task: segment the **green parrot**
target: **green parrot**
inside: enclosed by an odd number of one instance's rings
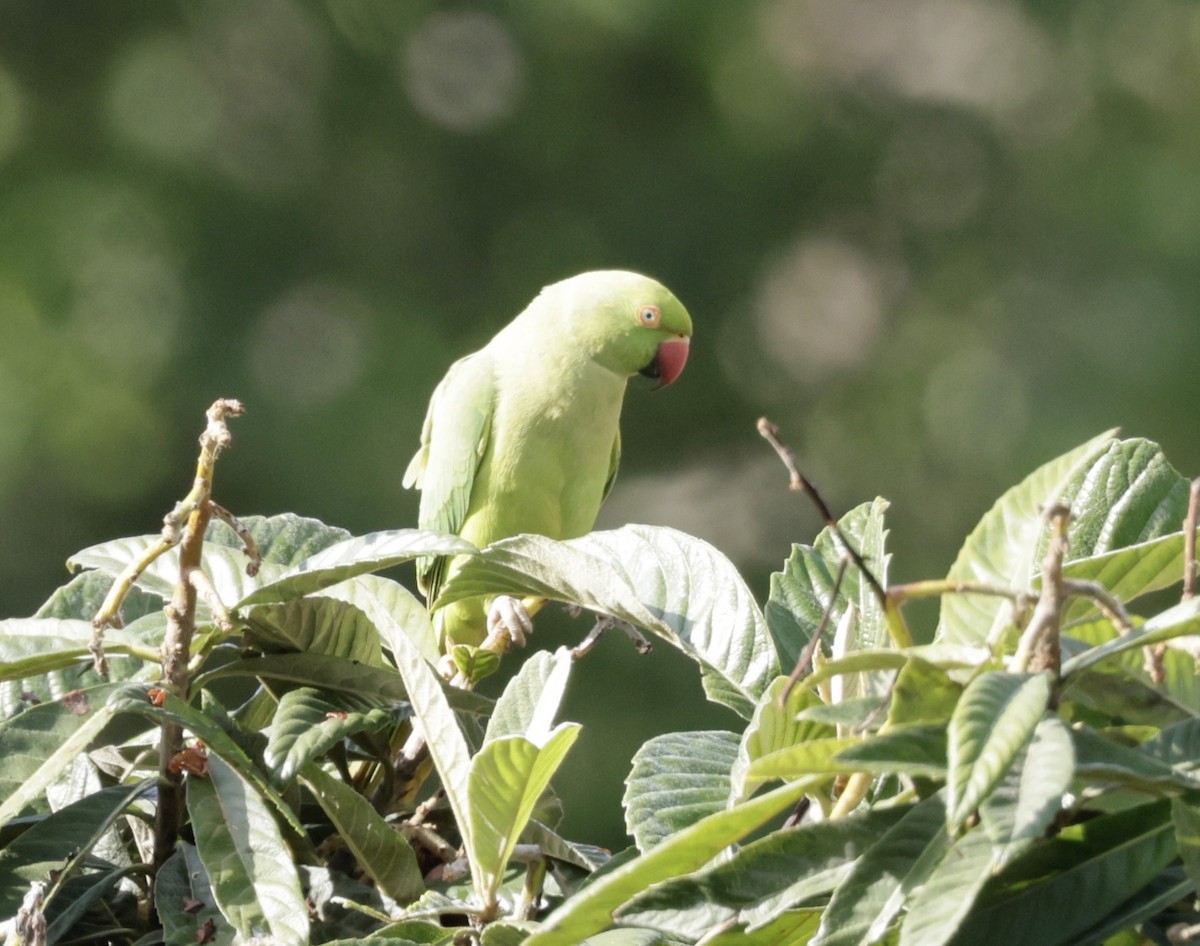
[[[424,423],[420,447],[404,475],[403,486],[420,488],[419,526],[460,535],[480,548],[503,538],[529,532],[565,540],[588,533],[616,476],[621,450],[619,418],[628,379],[636,374],[658,379],[660,387],[674,382],[686,364],[692,330],[690,315],[676,297],[657,281],[630,271],[601,271],[582,274],[545,287],[534,301],[480,350],[455,362],[434,391]],[[489,632],[501,627],[519,645],[532,627],[533,602],[502,596],[462,600],[439,609],[434,616],[443,646],[481,643]],[[431,604],[463,559],[442,557],[419,563],[418,582]]]

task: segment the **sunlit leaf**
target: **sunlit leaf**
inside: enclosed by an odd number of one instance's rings
[[[553,655],[546,651],[537,652],[523,664],[519,672],[507,685],[496,705],[485,734],[485,744],[497,738],[514,735],[525,736],[536,743],[541,742],[552,727],[566,688],[574,661],[568,649],[560,648]]]
[[[947,829],[955,834],[1000,780],[1029,740],[1048,705],[1051,692],[1050,677],[1045,674],[1026,675],[992,672],[977,677],[966,689],[950,721],[948,733],[948,750]]]
[[[1200,633],[1200,597],[1184,601],[1148,619],[1136,630],[1097,647],[1092,648],[1064,662],[1061,669],[1061,676],[1065,679],[1112,657],[1130,650],[1188,635]]]
[[[816,739],[828,738],[835,734],[834,727],[800,718],[805,710],[824,705],[814,690],[804,686],[792,686],[786,703],[782,705],[780,699],[789,686],[787,677],[778,677],[765,691],[741,739],[736,763],[731,773],[731,799],[735,801],[747,798],[760,783],[748,778],[751,765],[760,757]]]
[[[243,616],[249,625],[249,640],[259,649],[284,649],[333,656],[376,667],[384,664],[378,635],[370,618],[356,606],[333,598],[314,596],[280,603],[257,606],[244,611]]]
[[[647,740],[634,756],[623,799],[626,829],[642,852],[651,850],[665,839],[724,807],[730,798],[730,768],[737,757],[739,742],[737,734],[724,731],[697,731],[664,734]]]
[[[308,915],[293,858],[280,833],[270,805],[250,782],[216,756],[210,756],[207,778],[187,777],[187,805],[199,854],[221,912],[243,938],[269,933],[285,942],[307,943],[309,931]]]
[[[350,735],[363,731],[377,731],[397,721],[396,715],[376,709],[363,713],[345,713],[322,698],[317,690],[305,687],[288,691],[282,696],[268,732],[268,742],[264,752],[264,761],[280,784],[289,784],[307,763],[318,758]]]
[[[1047,504],[1070,501],[1073,487],[1096,465],[1117,442],[1113,432],[1108,432],[1042,466],[1002,496],[969,535],[946,577],[951,580],[982,582],[1019,590],[1029,590],[1036,572],[1046,526],[1042,510]],[[936,639],[963,643],[979,643],[992,638],[1011,621],[1012,607],[1007,601],[993,596],[954,594],[942,598],[941,617]]]
[[[540,797],[576,739],[581,728],[576,724],[564,723],[540,734],[540,742],[521,736],[505,736],[489,739],[471,762],[468,788],[471,848],[473,852],[472,869],[482,875],[476,881],[484,886],[486,904],[494,896],[509,858]]]
[[[400,903],[412,902],[424,892],[423,876],[414,852],[403,836],[376,811],[369,801],[352,788],[314,764],[304,767],[302,777],[359,864],[385,894]]]
[[[457,536],[417,529],[399,529],[377,532],[350,538],[321,550],[258,586],[235,603],[241,608],[251,605],[285,601],[324,589],[360,574],[377,571],[427,555],[463,555],[475,552],[474,546]]]
[[[744,582],[728,559],[707,543],[678,531],[660,527],[632,525],[563,542],[529,534],[498,542],[465,562],[443,588],[437,604],[490,594],[531,594],[574,603],[627,621],[660,636],[701,664],[703,684],[709,697],[748,717],[759,695],[777,672],[777,662],[760,612]]]
[[[651,850],[605,873],[549,915],[540,930],[527,939],[525,946],[574,946],[583,939],[609,927],[614,912],[633,897],[655,883],[696,870],[723,850],[797,802],[814,785],[809,779],[784,785],[732,808],[710,815],[667,839]]]
[[[934,796],[910,809],[857,859],[834,893],[824,914],[814,946],[856,946],[870,942],[881,937],[903,906],[907,895],[920,887],[940,860],[948,845],[945,827],[945,807],[940,797]]]
[[[907,913],[900,927],[900,946],[941,946],[951,938],[971,909],[990,874],[997,856],[986,833],[973,829],[949,846],[926,880],[906,901]]]

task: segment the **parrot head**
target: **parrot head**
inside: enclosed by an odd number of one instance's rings
[[[682,372],[689,354],[692,325],[688,312],[670,290],[649,277],[627,271],[601,271],[583,274],[556,284],[546,290],[562,293],[566,311],[573,313],[569,328],[572,336],[595,362],[625,377],[637,374],[658,380],[658,388],[671,384]]]

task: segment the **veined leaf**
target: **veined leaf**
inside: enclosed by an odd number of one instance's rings
[[[1141,595],[1177,584],[1182,580],[1184,567],[1184,534],[1179,531],[1134,544],[1078,558],[1064,564],[1064,577],[1098,582],[1120,601],[1127,602]],[[1069,605],[1064,618],[1068,622],[1076,620],[1094,608],[1094,603],[1088,600],[1080,600]]]
[[[573,664],[573,658],[568,650],[560,648],[552,655],[544,650],[536,653],[523,664],[519,672],[507,685],[496,705],[485,734],[485,744],[497,738],[516,735],[524,736],[539,745],[549,732],[562,700]]]
[[[523,736],[504,736],[488,740],[471,762],[468,789],[471,848],[474,854],[471,860],[472,872],[477,873],[476,884],[482,888],[485,904],[491,903],[498,888],[507,862],[539,799],[582,728],[578,724],[564,723],[542,734],[543,741],[539,744]]]
[[[1102,911],[1109,906],[1121,911],[1121,905],[1145,887],[1177,856],[1169,802],[1164,800],[1091,820],[1072,827],[1053,840],[1034,846],[989,884],[975,909],[967,916],[951,942],[956,946],[972,946],[981,942],[1019,943],[1023,946],[1051,946],[1074,942],[1074,936],[1104,921]]]
[[[857,637],[849,650],[869,650],[889,647],[890,643],[878,602],[867,584],[852,566],[846,569],[836,600],[832,596],[835,579],[844,550],[829,528],[824,528],[812,546],[795,545],[783,571],[771,575],[770,594],[764,614],[785,670],[790,670],[811,638],[826,609],[831,607],[829,626],[835,628],[852,602],[859,615]],[[844,515],[838,522],[840,531],[855,547],[879,582],[886,588],[889,557],[885,552],[886,532],[883,521],[888,501],[878,498],[871,503],[864,503]],[[858,687],[848,695],[857,695]]]
[[[888,809],[856,811],[843,818],[801,824],[750,842],[713,866],[693,874],[669,880],[639,895],[620,913],[622,919],[648,926],[677,929],[673,923],[680,913],[711,907],[739,914],[750,930],[769,922],[782,913],[817,898],[827,897],[849,872],[856,860],[905,814],[906,808],[900,806]]]
[[[1153,795],[1167,794],[1200,788],[1200,782],[1182,769],[1176,769],[1158,757],[1153,747],[1148,751],[1143,747],[1131,748],[1117,744],[1086,726],[1068,730],[1074,749],[1076,775],[1094,784],[1106,782],[1122,785]]]
[[[96,698],[110,689],[102,686],[95,691],[81,691],[77,694],[69,694],[62,704],[41,713],[34,712],[42,707],[35,707],[0,725],[0,751],[4,751],[5,769],[15,768],[24,774],[19,783],[0,803],[0,827],[6,824],[40,797],[49,785],[62,774],[78,755],[82,754],[115,714],[115,710],[106,703],[97,704]],[[48,740],[46,731],[36,728],[39,723],[52,725],[55,733]],[[40,750],[46,754],[22,759],[20,754]],[[64,715],[64,711],[75,716],[73,720]],[[17,758],[10,756],[12,752],[18,753]]]
[[[84,620],[90,622],[103,603],[113,582],[113,576],[98,571],[90,570],[76,575],[52,594],[32,617],[39,618],[52,618]],[[120,611],[125,626],[150,613],[161,612],[164,603],[159,597],[142,591],[135,586],[127,592]]]
[[[996,849],[995,865],[999,868],[1023,851],[1024,847],[1043,836],[1061,809],[1063,800],[1075,774],[1075,754],[1070,732],[1057,716],[1048,715],[1038,723],[1031,741],[980,809],[983,827]]]
[[[331,597],[313,596],[280,603],[256,606],[243,611],[243,616],[249,625],[249,635],[258,649],[284,648],[301,652],[334,656],[375,667],[384,666],[379,638],[374,624],[366,614],[356,606]]]
[[[243,659],[222,665],[198,675],[193,682],[195,690],[199,690],[214,680],[235,676],[261,677],[319,689],[328,692],[338,692],[384,703],[408,701],[408,692],[401,674],[394,670],[363,665],[350,660],[318,654],[296,653]],[[485,713],[493,707],[493,701],[476,693],[451,687],[435,678],[450,706],[466,712]]]
[[[642,853],[651,850],[666,839],[725,807],[730,797],[730,769],[737,757],[739,742],[738,734],[722,731],[673,732],[654,737],[641,746],[634,757],[623,800],[626,828]]]
[[[152,787],[152,779],[129,785],[119,785],[97,791],[49,815],[27,829],[0,852],[0,916],[15,914],[30,883],[48,876],[54,871],[62,871],[66,862],[74,865],[89,852],[130,804]]]
[[[285,601],[324,589],[357,575],[381,570],[426,555],[469,555],[477,551],[473,545],[457,536],[420,529],[397,529],[349,538],[323,549],[260,585],[236,602],[239,609],[250,605]]]
[[[309,928],[308,915],[291,852],[285,844],[267,801],[259,794],[256,787],[223,762],[219,756],[210,756],[207,777],[187,779],[187,805],[201,862],[205,868],[216,901],[222,913],[244,939],[269,933],[283,942],[307,943]]]
[[[907,900],[907,913],[900,928],[900,946],[941,946],[951,938],[971,909],[994,867],[997,855],[986,833],[977,829],[968,832],[949,846],[926,880]]]
[[[194,846],[180,841],[175,852],[157,872],[154,887],[154,898],[157,911],[163,925],[163,935],[166,946],[193,946],[200,941],[199,932],[211,922],[211,942],[217,946],[233,946],[235,931],[216,906],[207,874]],[[182,905],[189,902],[198,905],[193,912],[181,909]]]
[[[907,895],[920,886],[940,859],[948,844],[945,829],[945,805],[939,796],[932,796],[910,809],[857,859],[834,893],[825,912],[813,946],[857,946],[875,941],[882,936],[903,905]]]
[[[778,677],[767,689],[757,706],[749,725],[742,736],[737,759],[732,771],[730,799],[735,802],[750,796],[760,783],[748,779],[751,764],[763,756],[817,739],[835,736],[835,729],[829,725],[803,720],[798,717],[804,710],[824,705],[814,690],[804,686],[792,686],[785,705],[780,705],[780,697],[790,685],[787,677]]]
[[[1051,691],[1050,677],[1046,674],[1026,675],[992,672],[977,677],[965,690],[950,721],[948,743],[947,830],[954,835],[1002,778],[1031,737],[1049,702]]]
[[[548,916],[541,928],[526,941],[525,946],[572,946],[610,925],[614,911],[653,884],[693,871],[782,811],[793,805],[814,786],[815,780],[806,779],[779,787],[732,808],[715,813],[665,840],[655,848],[599,877]]]
[[[262,583],[270,580],[286,571],[282,566],[264,561],[256,577],[246,575],[247,558],[241,551],[205,540],[202,563],[204,570],[211,579],[221,601],[227,606],[248,594]],[[73,572],[82,568],[93,568],[113,577],[120,575],[128,566],[138,561],[162,540],[160,535],[144,535],[108,541],[80,551],[68,559],[68,566]],[[179,549],[176,545],[149,563],[136,582],[137,587],[168,601],[179,579]],[[202,601],[198,606],[198,614],[206,620],[209,613]]]
[[[78,664],[91,663],[92,657],[89,647],[93,632],[90,621],[50,618],[0,619],[0,681],[28,679]],[[128,655],[151,661],[157,660],[157,648],[147,643],[137,634],[125,629],[109,629],[105,635],[105,650],[114,655]]]
[[[707,696],[748,717],[765,687],[779,670],[760,612],[748,588],[729,560],[707,543],[673,529],[632,525],[561,542],[532,534],[499,541],[465,562],[444,586],[436,606],[487,594],[530,594],[575,603],[594,611],[615,616],[653,632],[700,663]]]
[[[376,812],[368,800],[340,780],[330,775],[314,763],[304,767],[302,776],[316,799],[336,827],[339,835],[362,867],[384,893],[402,904],[416,900],[425,890],[422,874],[413,850],[404,838]]]
[[[1200,597],[1184,601],[1158,614],[1144,622],[1138,629],[1100,646],[1092,648],[1064,662],[1061,669],[1061,674],[1064,680],[1105,660],[1132,649],[1158,643],[1178,637],[1200,633]]]
[[[436,663],[440,655],[434,626],[425,605],[401,584],[388,578],[372,574],[364,574],[321,590],[320,596],[338,599],[358,608],[371,619],[382,644],[390,650],[395,649],[389,639],[378,630],[384,626],[394,629],[400,628],[405,635],[429,661]],[[376,616],[386,613],[391,619],[387,624]]]
[[[731,930],[708,940],[707,946],[804,946],[817,931],[823,910],[818,909],[786,911],[768,923],[753,930]]]
[[[396,715],[377,709],[364,713],[341,713],[337,707],[323,699],[317,690],[305,687],[286,692],[281,698],[268,733],[268,743],[264,753],[264,763],[272,769],[278,784],[289,784],[307,763],[320,757],[350,735],[363,731],[377,731],[398,721]]]

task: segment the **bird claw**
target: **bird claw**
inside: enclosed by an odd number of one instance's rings
[[[487,624],[489,639],[506,632],[513,645],[520,647],[525,646],[527,636],[533,632],[533,621],[521,599],[505,595],[501,595],[493,599],[488,611]]]

